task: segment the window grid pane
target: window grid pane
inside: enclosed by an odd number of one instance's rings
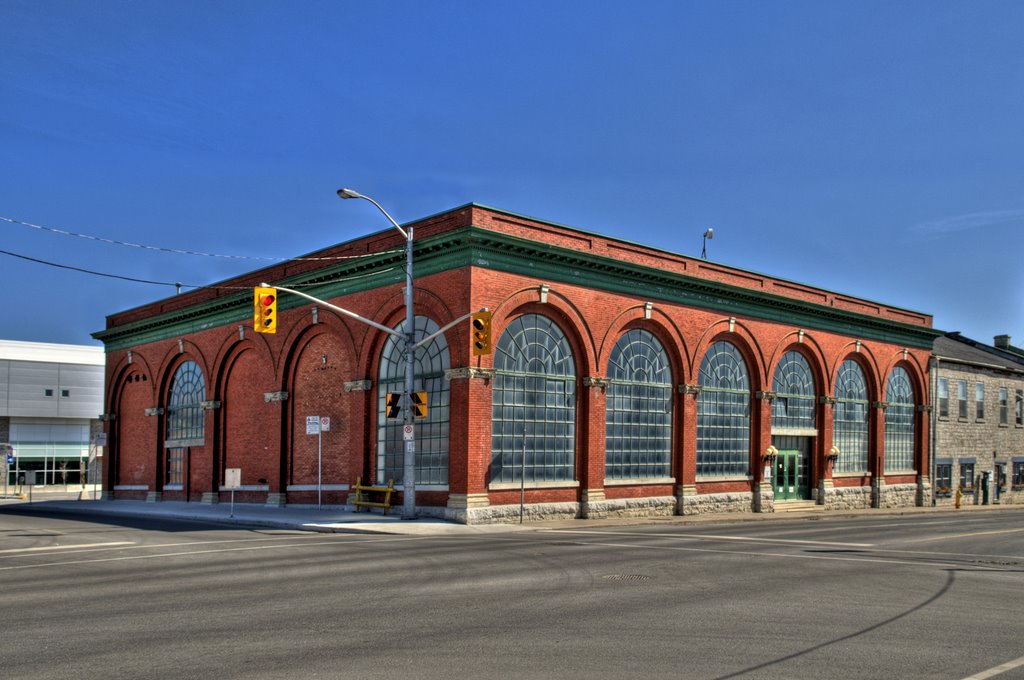
[[[886,394],[887,407],[885,413],[885,443],[884,462],[885,472],[914,471],[914,397],[908,374],[902,367],[895,367],[889,377]]]
[[[868,463],[868,391],[863,371],[856,361],[849,359],[842,362],[837,379],[835,395],[836,401],[834,412],[834,444],[839,450],[839,455],[834,465],[834,471],[838,473],[859,472],[867,471]]]
[[[201,404],[205,396],[205,379],[197,362],[189,360],[182,363],[176,370],[172,379],[168,406],[166,410],[167,416],[167,440],[203,439],[205,418]]]
[[[610,357],[607,374],[610,382],[606,400],[606,479],[632,479],[666,477],[671,474],[671,443],[672,439],[671,418],[672,379],[667,354],[659,341],[648,331],[633,329],[624,334],[617,343]]]
[[[417,485],[448,485],[448,475],[450,392],[449,382],[444,378],[445,371],[450,368],[450,358],[445,336],[441,334],[416,351],[413,390],[428,392],[428,411],[426,419],[415,419],[415,460]],[[402,430],[405,417],[386,419],[386,396],[388,392],[404,392],[406,363],[402,344],[397,337],[390,335],[382,351],[378,383],[378,433],[377,482],[382,484],[392,480],[397,484],[402,484],[404,469],[404,440]],[[417,316],[414,321],[416,342],[440,330],[437,324],[426,316]],[[401,332],[404,328],[404,320],[395,329]]]
[[[745,475],[749,473],[750,441],[750,396],[749,379],[745,362],[736,347],[726,341],[713,343],[703,358],[699,376],[700,394],[698,398],[697,431],[697,476],[711,476]]]
[[[805,357],[796,351],[788,351],[781,358],[775,372],[773,386],[776,396],[772,403],[772,427],[789,428],[814,428],[816,424],[816,396],[811,369]]]
[[[496,373],[492,393],[492,448],[491,481],[496,482],[520,482],[571,481],[575,479],[575,418],[576,412],[575,363],[565,335],[549,318],[528,313],[512,321],[502,334],[495,348],[494,365]]]

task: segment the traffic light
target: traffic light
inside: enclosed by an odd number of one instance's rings
[[[387,393],[386,396],[385,412],[386,418],[391,419],[397,418],[401,409],[401,393]]]
[[[277,323],[277,294],[275,288],[267,287],[255,287],[254,292],[254,327],[257,332],[264,333],[276,333]]]
[[[426,391],[419,391],[411,394],[413,416],[417,418],[426,418],[428,413],[428,396]]]
[[[472,314],[471,321],[472,351],[473,356],[483,356],[492,353],[491,324],[492,314],[488,311],[482,311]]]

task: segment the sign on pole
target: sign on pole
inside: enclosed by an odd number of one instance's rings
[[[330,418],[326,416],[322,416],[320,419],[320,423],[319,427],[321,432],[330,432]]]
[[[408,424],[403,426],[403,441],[414,441],[414,425]]]
[[[320,433],[321,429],[320,420],[320,416],[307,416],[306,423],[306,435],[315,435]]]
[[[233,490],[241,487],[241,468],[225,468],[225,487]]]

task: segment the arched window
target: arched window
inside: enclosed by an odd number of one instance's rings
[[[806,430],[816,428],[816,395],[811,368],[806,358],[797,351],[788,351],[781,358],[776,369],[773,381],[773,390],[776,395],[772,403],[772,430],[797,429]]]
[[[860,365],[852,359],[847,359],[841,364],[837,377],[835,393],[836,402],[833,409],[834,421],[834,444],[839,450],[839,455],[834,465],[834,472],[865,472],[868,468],[868,423],[869,405],[866,379]]]
[[[415,352],[413,391],[426,391],[428,398],[427,418],[415,420],[415,482],[417,486],[448,485],[449,426],[450,389],[444,373],[450,367],[449,351],[444,334],[439,334]],[[405,386],[406,361],[403,341],[389,335],[382,352],[378,376],[378,418],[377,483],[386,483],[391,480],[400,485],[403,477],[405,443],[403,437],[404,416],[390,419],[386,417],[386,396],[388,392],[403,393]],[[414,321],[416,342],[438,331],[440,327],[426,316],[416,316]],[[404,333],[404,320],[395,329]]]
[[[914,470],[914,394],[907,370],[898,366],[891,371],[886,389],[885,436],[884,466],[885,472],[906,472]]]
[[[575,480],[575,447],[576,383],[574,358],[564,333],[548,318],[535,314],[527,314],[512,321],[502,334],[496,346],[494,357],[495,378],[492,393],[492,448],[491,481],[496,482],[517,482],[524,478],[530,482]]]
[[[167,446],[171,447],[177,444],[182,446],[195,445],[195,439],[200,446],[204,437],[204,414],[201,403],[205,398],[205,380],[201,369],[195,361],[189,360],[179,365],[172,377],[166,415],[166,432]]]
[[[697,476],[748,475],[750,451],[750,391],[748,371],[744,360],[736,347],[728,342],[720,341],[711,345],[702,361],[699,374],[700,394],[698,398],[697,431]]]
[[[672,378],[667,353],[654,335],[645,330],[633,329],[624,334],[615,345],[609,360],[607,374],[609,381],[606,403],[606,479],[633,479],[667,477],[671,475],[672,407]]]

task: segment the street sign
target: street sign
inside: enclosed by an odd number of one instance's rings
[[[324,417],[320,417],[320,432],[330,432],[330,418],[326,416],[322,416]]]
[[[306,423],[306,435],[315,435],[321,432],[320,416],[307,416]]]
[[[225,487],[233,490],[241,487],[241,468],[227,468],[225,471]]]
[[[8,453],[6,458],[7,462],[7,465],[13,465],[14,463],[14,456],[12,453]]]
[[[414,426],[410,424],[403,426],[403,437],[404,441],[414,441]]]

